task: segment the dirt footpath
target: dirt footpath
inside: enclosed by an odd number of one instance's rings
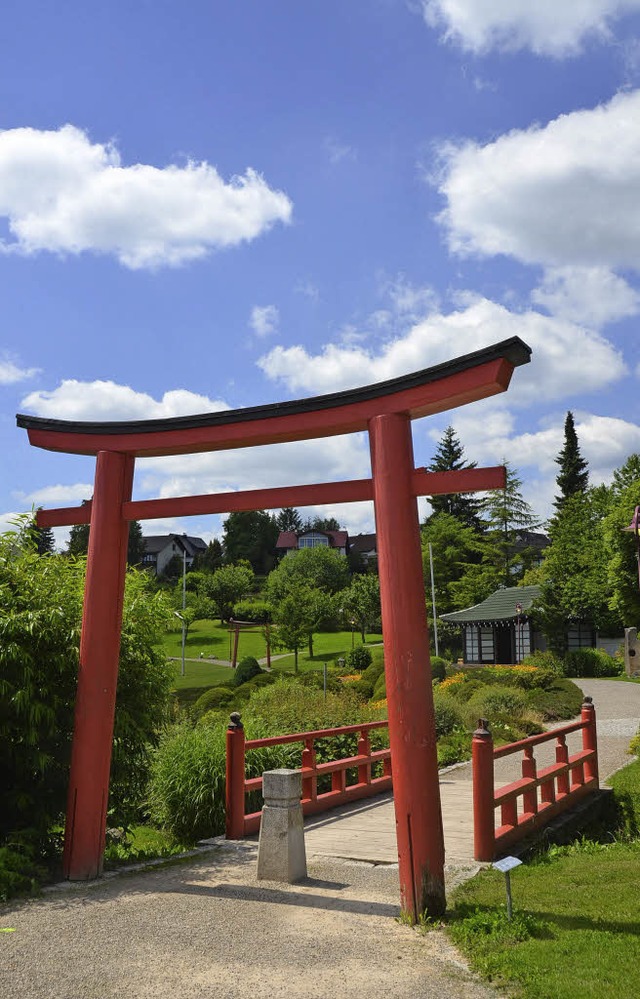
[[[296,886],[255,881],[255,847],[224,849],[199,860],[112,879],[90,889],[84,886],[46,894],[40,899],[0,909],[0,926],[14,928],[16,932],[0,934],[0,996],[17,999],[253,999],[327,999],[362,996],[413,999],[495,999],[497,993],[477,981],[440,930],[422,934],[398,922],[398,867],[310,858],[308,881]]]

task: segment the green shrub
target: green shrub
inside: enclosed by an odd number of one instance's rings
[[[350,672],[364,672],[372,663],[372,653],[366,646],[361,645],[355,647],[348,652],[345,658],[345,664]]]
[[[260,675],[262,671],[257,659],[251,656],[246,656],[238,664],[235,671],[233,680],[234,686],[238,687],[254,677]]]
[[[184,725],[177,726],[167,732],[156,752],[152,765],[148,791],[148,807],[151,820],[156,824],[171,831],[179,839],[189,842],[223,833],[225,826],[225,806],[226,726],[221,724],[215,727],[199,726],[194,729]],[[299,750],[296,758],[295,747],[285,745],[247,752],[246,769],[247,778],[259,776],[266,770],[281,767],[299,766]],[[260,796],[247,796],[247,808],[260,809]]]
[[[233,619],[244,622],[249,622],[257,624],[264,624],[271,621],[271,610],[270,606],[266,601],[258,600],[245,600],[235,604],[233,611]]]
[[[435,655],[430,657],[432,679],[441,680],[445,679],[447,663],[442,657],[436,656]]]
[[[439,739],[450,734],[455,730],[464,728],[463,718],[459,707],[453,697],[445,693],[439,693],[437,689],[434,692],[434,705],[436,736]]]
[[[563,660],[557,655],[550,651],[536,651],[526,656],[523,660],[523,665],[533,665],[540,669],[550,670],[558,676],[564,676],[564,667]]]
[[[0,591],[3,597],[0,618],[0,770],[4,792],[0,814],[0,846],[14,843],[16,834],[28,829],[36,860],[58,846],[56,830],[65,811],[78,665],[78,648],[85,569],[85,559],[54,555],[37,556],[25,525],[21,531],[0,535]],[[153,593],[148,575],[131,571],[127,576],[117,692],[109,806],[109,823],[125,825],[137,820],[142,802],[151,749],[157,740],[157,731],[167,718],[174,670],[154,649],[168,618],[165,595]]]
[[[571,719],[580,713],[583,697],[582,690],[568,678],[557,678],[549,689],[535,689],[526,692],[527,703],[531,709],[540,715],[545,722]]]
[[[622,661],[607,654],[604,650],[592,648],[584,648],[568,652],[564,658],[564,671],[566,676],[575,678],[586,677],[607,677],[620,675],[624,667]]]
[[[505,687],[498,685],[486,685],[480,688],[467,703],[467,718],[471,723],[481,717],[488,719],[493,724],[507,724],[519,720],[523,715],[527,707],[527,700],[524,692],[514,687]]]
[[[378,701],[386,699],[386,676],[384,672],[382,672],[375,684],[372,697],[372,701]]]
[[[214,710],[226,707],[232,702],[234,695],[232,688],[221,686],[211,688],[201,695],[192,707],[192,717],[197,720],[205,713]]]
[[[40,882],[46,873],[42,865],[37,864],[34,858],[34,849],[25,844],[14,843],[6,846],[0,846],[0,901],[5,902],[17,895],[24,895],[36,891]]]
[[[438,767],[445,767],[471,758],[471,734],[457,729],[438,740],[437,747]]]
[[[244,686],[250,686],[252,689],[260,686],[266,686],[276,682],[277,677],[277,673],[261,670],[261,672],[253,676],[249,680],[245,682]]]
[[[366,680],[374,685],[376,684],[380,676],[384,674],[384,658],[373,659],[371,664],[365,669],[362,675],[362,679]]]

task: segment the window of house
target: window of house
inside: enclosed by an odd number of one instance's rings
[[[495,660],[494,636],[493,629],[489,628],[480,628],[480,650],[481,652],[480,661],[486,663],[493,663]]]
[[[327,536],[323,534],[313,532],[300,537],[298,538],[298,548],[310,548],[324,546],[329,546],[329,540]]]
[[[478,628],[471,626],[465,626],[464,631],[464,644],[465,654],[464,656],[465,662],[479,662],[479,639]]]
[[[594,646],[594,632],[590,625],[580,622],[569,628],[567,635],[567,646],[569,651],[584,648],[589,648]]]

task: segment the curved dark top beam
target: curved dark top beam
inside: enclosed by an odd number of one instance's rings
[[[93,455],[102,450],[119,451],[142,457],[190,453],[315,438],[364,430],[372,417],[402,411],[415,418],[450,409],[506,390],[514,367],[530,362],[531,349],[517,336],[499,343],[408,375],[350,390],[297,400],[240,409],[162,419],[109,422],[67,421],[17,414],[17,425],[27,430],[32,445],[55,451]]]

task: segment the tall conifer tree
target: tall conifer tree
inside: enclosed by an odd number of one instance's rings
[[[586,461],[582,458],[572,412],[568,410],[564,427],[564,446],[555,460],[561,468],[556,480],[560,493],[554,500],[554,504],[557,514],[561,513],[568,498],[579,493],[584,494],[588,487],[588,466]]]
[[[480,517],[480,502],[474,494],[447,494],[428,497],[434,515],[440,513],[447,513],[455,517],[464,524],[475,529],[480,529],[482,525]],[[452,471],[476,467],[476,463],[464,461],[464,448],[451,425],[445,431],[438,445],[432,463],[427,466],[429,471]]]

